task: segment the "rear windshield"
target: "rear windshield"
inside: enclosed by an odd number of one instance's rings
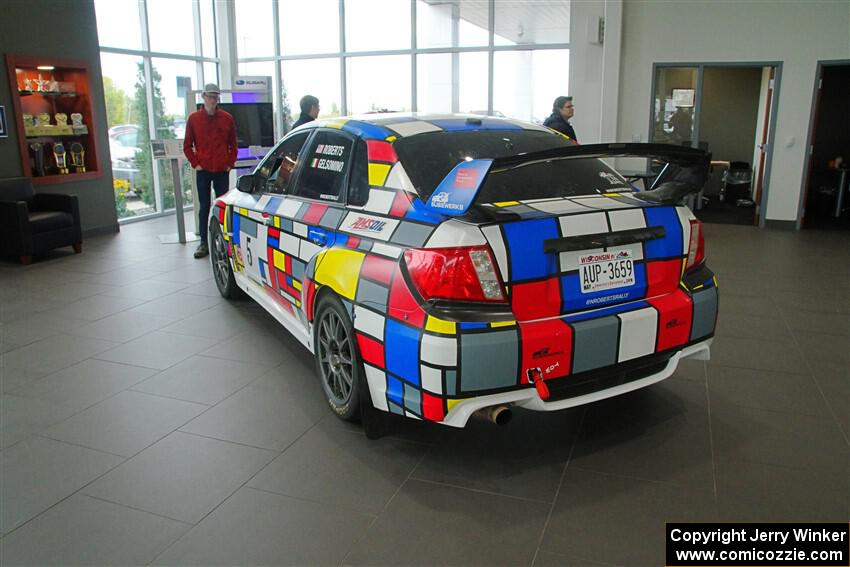
[[[573,144],[560,136],[542,131],[524,130],[520,131],[480,131],[427,133],[397,140],[394,147],[412,183],[423,201],[427,200],[446,175],[459,163],[469,158],[474,159],[497,158],[561,147]],[[533,163],[490,173],[476,200],[480,203],[538,199],[598,194],[613,191],[630,189],[629,184],[614,170],[598,159],[555,160]]]

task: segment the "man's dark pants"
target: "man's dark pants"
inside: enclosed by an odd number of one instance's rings
[[[211,195],[210,193],[211,185],[214,190],[217,198],[223,195],[228,191],[229,177],[229,172],[211,172],[204,170],[198,170],[196,174],[197,187],[199,200],[199,230],[202,244],[207,242],[208,226],[208,222],[211,205]]]

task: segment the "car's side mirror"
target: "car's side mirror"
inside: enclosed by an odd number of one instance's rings
[[[237,189],[242,192],[248,193],[252,193],[254,190],[254,181],[255,179],[254,174],[245,174],[247,175],[240,176],[237,181]]]

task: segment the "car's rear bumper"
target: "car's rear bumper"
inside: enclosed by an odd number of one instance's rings
[[[645,365],[636,364],[631,367],[635,370],[631,375],[628,368],[603,369],[586,373],[585,378],[593,379],[595,375],[603,379],[618,376],[612,380],[616,384],[584,393],[561,392],[561,399],[544,401],[533,386],[508,392],[480,396],[461,401],[452,407],[441,423],[456,427],[464,427],[471,416],[479,409],[503,404],[514,405],[536,411],[554,411],[582,405],[636,390],[664,380],[673,374],[682,358],[692,358],[700,360],[708,360],[713,337],[684,347],[675,351],[666,359],[666,363],[660,365],[655,358],[658,354],[645,357]],[[559,397],[557,387],[553,382],[553,397]],[[571,380],[576,381],[577,376],[560,379],[564,381]],[[644,369],[643,376],[640,369]]]

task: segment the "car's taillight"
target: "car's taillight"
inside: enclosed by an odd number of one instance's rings
[[[404,256],[408,273],[413,284],[424,300],[437,299],[480,302],[502,302],[506,300],[502,283],[496,271],[496,266],[488,246],[481,246],[422,249],[409,249],[405,251]]]
[[[687,260],[685,268],[686,271],[701,264],[704,259],[704,240],[702,228],[702,223],[696,219],[690,219],[690,225],[691,229]]]

